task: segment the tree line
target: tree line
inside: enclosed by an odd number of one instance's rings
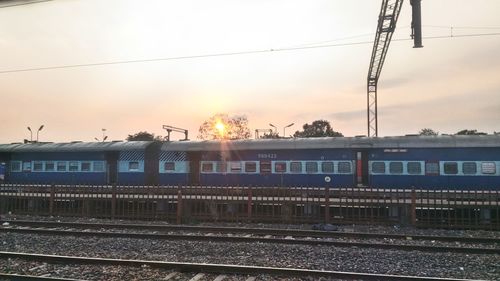
[[[217,114],[204,121],[200,126],[198,132],[198,139],[205,140],[213,140],[224,139],[228,140],[245,139],[250,139],[252,135],[248,125],[248,118],[244,115],[229,116],[228,114]],[[302,130],[298,130],[290,137],[299,138],[326,137],[343,137],[343,133],[335,131],[329,121],[320,119],[312,122],[311,124],[307,123],[302,126]],[[161,141],[166,140],[164,137],[144,131],[127,136],[127,141]],[[285,138],[285,136],[281,136],[277,130],[266,129],[264,134],[257,137],[264,139],[272,139]],[[472,129],[463,129],[453,135],[487,135],[487,133]],[[418,135],[427,136],[438,136],[440,133],[430,128],[424,128],[419,131]],[[500,132],[494,132],[494,134],[500,134]]]
[[[487,135],[487,133],[478,131],[479,130],[473,129],[474,130],[467,129],[463,129],[454,134],[455,135]],[[440,133],[429,128],[424,128],[419,131],[419,135],[426,136],[438,136]],[[494,132],[495,135],[500,134],[500,132]]]

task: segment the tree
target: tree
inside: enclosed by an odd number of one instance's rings
[[[462,130],[456,133],[455,135],[486,135],[488,134],[483,132],[479,132],[476,130],[475,129],[473,130],[463,129],[465,130]]]
[[[259,137],[262,139],[277,139],[281,138],[277,132],[272,132],[271,130],[271,132],[263,134],[263,135]]]
[[[294,137],[300,137],[304,138],[313,137],[343,137],[343,134],[339,132],[334,131],[331,126],[329,122],[325,120],[315,120],[317,121],[313,121],[311,125],[307,123],[303,125],[303,131],[297,131],[295,132]]]
[[[133,135],[127,135],[129,136],[125,139],[128,141],[161,141],[164,139],[160,136],[156,136],[152,133],[149,133],[145,131],[142,131]]]
[[[200,126],[198,138],[204,140],[227,139],[231,140],[240,139],[249,139],[251,135],[250,131],[248,127],[248,121],[247,117],[243,115],[230,117],[226,114],[219,113],[211,117]]]
[[[435,136],[439,135],[439,132],[433,130],[433,129],[428,128],[424,128],[419,131],[419,135],[424,136]]]

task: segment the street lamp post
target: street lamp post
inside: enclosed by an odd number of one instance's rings
[[[292,123],[288,125],[283,127],[283,138],[286,138],[286,128],[288,128],[294,125],[294,123]],[[269,123],[269,126],[273,127],[276,135],[279,137],[278,130],[278,128],[274,125],[271,123]]]
[[[294,125],[294,123],[292,123],[284,127],[283,128],[283,137],[286,138],[286,133],[285,135],[286,128],[288,128]]]
[[[32,138],[33,134],[31,129],[28,125],[27,129],[30,131],[30,142],[32,142]]]
[[[39,138],[39,133],[44,127],[44,125],[41,125],[37,131],[37,137],[36,142],[38,142]]]
[[[102,140],[101,140],[96,137],[94,139],[99,142],[105,142],[105,140],[109,137],[105,135],[106,129],[103,128],[102,131]]]
[[[269,123],[269,126],[273,127],[275,131],[276,134],[277,132],[277,127],[271,123]]]

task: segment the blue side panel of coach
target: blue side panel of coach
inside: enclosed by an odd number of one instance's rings
[[[500,149],[496,148],[409,148],[405,149],[372,149],[369,156],[370,186],[385,188],[412,187],[430,189],[454,188],[459,189],[486,189],[492,189],[500,186]],[[420,171],[416,170],[410,171],[409,165],[416,165],[420,163]],[[398,168],[391,171],[391,165]]]
[[[159,183],[162,185],[185,185],[189,184],[190,163],[187,158],[187,153],[178,151],[161,151],[159,157],[159,167],[158,171],[159,175]]]
[[[121,185],[145,185],[145,152],[142,150],[132,150],[130,151],[120,151],[119,155],[118,164],[117,183]]]
[[[106,171],[104,154],[99,152],[91,153],[76,153],[66,152],[54,153],[35,152],[31,153],[13,153],[12,158],[9,164],[10,171],[9,182],[18,183],[40,183],[47,184],[51,183],[64,184],[102,184],[106,183]]]
[[[260,150],[213,152],[206,152],[202,155],[200,173],[200,181],[202,185],[227,185],[280,186],[315,186],[319,187],[330,186],[352,186],[354,182],[354,153],[346,149],[309,149],[307,150]],[[339,162],[348,163],[349,171],[339,174],[337,166]],[[325,172],[321,169],[324,162],[328,162],[335,165],[333,170]],[[246,167],[247,163],[253,163],[254,167],[249,171]],[[316,170],[307,170],[306,165],[316,166]]]

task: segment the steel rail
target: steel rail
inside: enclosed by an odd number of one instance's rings
[[[411,276],[361,273],[334,271],[329,271],[302,269],[252,266],[220,264],[203,264],[180,262],[150,261],[151,260],[135,260],[100,258],[51,255],[45,255],[25,253],[7,252],[0,252],[0,258],[15,258],[29,260],[74,264],[121,265],[119,266],[140,267],[145,265],[156,268],[172,269],[184,272],[226,273],[235,274],[266,274],[282,276],[308,276],[312,277],[335,278],[361,280],[401,280],[406,281],[413,280],[417,281],[422,280],[453,281],[471,281],[471,279],[460,279],[448,278]]]
[[[97,228],[134,229],[164,231],[188,231],[197,232],[242,233],[261,235],[288,236],[301,237],[330,238],[350,238],[369,239],[373,238],[378,239],[382,238],[412,240],[428,240],[471,243],[500,243],[500,238],[480,237],[441,236],[429,235],[397,234],[372,233],[362,232],[339,232],[311,230],[286,229],[264,228],[249,228],[206,226],[167,225],[147,224],[119,224],[97,223],[84,223],[62,222],[15,220],[0,220],[0,224],[6,222],[12,225],[46,227],[61,227],[84,228]]]
[[[28,275],[14,274],[0,273],[0,280],[27,280],[56,281],[86,281],[82,279],[61,278],[59,277],[46,277],[40,276]]]
[[[175,234],[139,233],[128,233],[110,232],[88,231],[58,230],[49,229],[25,228],[0,228],[0,232],[10,232],[49,235],[78,236],[86,236],[112,238],[149,239],[166,240],[203,241],[241,243],[264,243],[279,244],[320,245],[334,247],[348,247],[373,248],[391,250],[416,251],[429,252],[446,252],[476,254],[487,254],[491,255],[500,254],[500,248],[483,248],[438,246],[416,245],[397,244],[391,243],[386,244],[382,243],[371,243],[351,242],[324,240],[298,239],[277,238],[255,237],[229,236],[197,235]]]

